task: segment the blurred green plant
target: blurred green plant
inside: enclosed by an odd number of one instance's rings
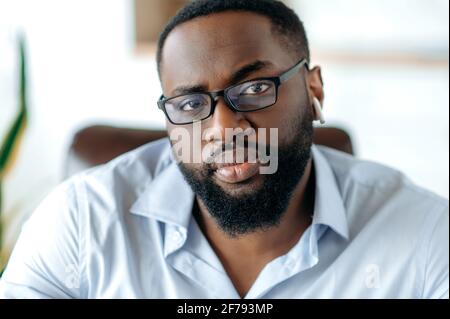
[[[6,259],[6,255],[5,248],[3,244],[3,224],[2,219],[4,211],[3,192],[4,181],[6,176],[10,171],[15,161],[21,138],[25,129],[27,122],[27,69],[24,37],[20,36],[18,40],[19,48],[19,81],[18,112],[5,136],[4,140],[0,146],[0,259],[0,276]]]

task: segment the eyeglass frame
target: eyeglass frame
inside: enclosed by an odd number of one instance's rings
[[[212,92],[194,92],[186,94],[181,94],[167,99],[163,94],[157,102],[159,109],[163,111],[166,117],[171,124],[179,126],[185,125],[189,125],[194,123],[203,121],[209,118],[214,114],[218,101],[218,97],[223,97],[227,106],[235,112],[242,113],[246,113],[255,112],[269,108],[273,106],[278,102],[279,88],[280,86],[290,80],[304,65],[309,70],[308,59],[303,58],[295,65],[277,77],[269,77],[253,79],[236,84],[235,84],[220,91]],[[253,110],[238,110],[226,93],[237,87],[250,82],[254,82],[256,81],[272,81],[275,85],[275,101],[273,104]],[[205,118],[199,120],[183,123],[174,123],[169,116],[165,106],[168,101],[184,96],[189,96],[191,95],[206,95],[210,97],[211,101],[210,112]]]

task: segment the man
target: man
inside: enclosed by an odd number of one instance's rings
[[[449,218],[447,201],[414,185],[398,172],[380,165],[359,160],[339,152],[312,144],[313,120],[323,120],[322,109],[324,94],[320,68],[310,68],[308,42],[303,25],[295,13],[280,2],[269,0],[200,0],[188,4],[169,24],[160,37],[158,55],[158,67],[164,94],[158,104],[167,116],[168,131],[173,139],[156,142],[125,155],[108,164],[77,176],[62,185],[45,200],[25,226],[0,284],[1,297],[124,298],[448,298],[448,232]],[[249,161],[250,151],[244,155],[244,161],[217,161],[218,155],[239,153],[237,135],[227,135],[227,128],[245,133],[241,149],[248,150],[257,143],[257,155],[267,150],[276,152],[268,161]],[[202,152],[212,145],[213,149],[200,161],[180,160],[184,152]],[[188,133],[190,143],[184,142],[179,153],[177,134],[181,129]],[[194,148],[196,130],[200,129],[200,148]],[[276,164],[275,172],[263,174],[263,169]],[[259,138],[264,132],[269,133],[265,141]]]

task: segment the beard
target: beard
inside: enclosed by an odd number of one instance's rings
[[[214,170],[207,164],[203,164],[199,167],[193,167],[181,162],[178,165],[185,179],[191,187],[197,197],[206,208],[221,230],[229,236],[234,238],[257,232],[262,232],[279,225],[288,207],[293,194],[304,174],[311,156],[311,150],[313,138],[312,112],[305,111],[289,123],[289,129],[292,133],[291,139],[278,147],[278,169],[273,175],[261,175],[263,180],[260,186],[249,191],[232,194],[226,191],[213,180]]]

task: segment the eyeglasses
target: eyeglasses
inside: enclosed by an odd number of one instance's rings
[[[229,87],[222,91],[214,92],[206,92],[185,94],[166,99],[163,94],[158,102],[158,107],[163,111],[170,122],[175,125],[186,125],[205,120],[213,115],[216,107],[218,98],[223,97],[227,105],[236,112],[253,112],[268,108],[276,104],[278,99],[278,92],[281,85],[289,80],[304,66],[308,67],[307,60],[303,59],[278,77],[261,78],[248,81]]]

